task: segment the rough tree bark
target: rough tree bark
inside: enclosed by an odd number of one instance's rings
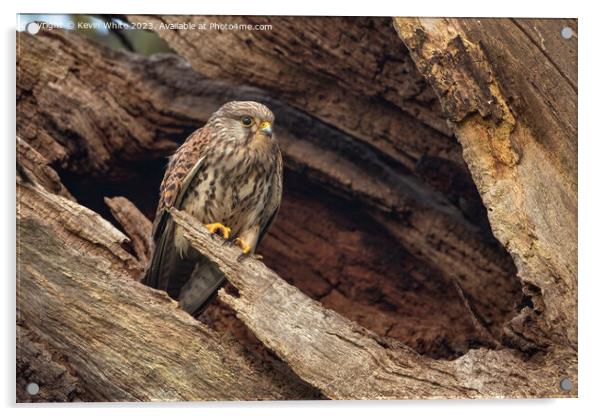
[[[97,214],[80,205],[48,192],[20,175],[17,183],[18,279],[17,301],[18,343],[21,349],[17,362],[20,389],[33,380],[40,385],[43,399],[57,400],[74,399],[90,401],[155,401],[297,399],[319,398],[320,394],[293,375],[280,372],[255,359],[234,340],[224,337],[201,324],[183,311],[163,292],[153,290],[138,283],[141,263],[123,248],[129,239]],[[21,390],[20,398],[28,398]],[[47,377],[51,370],[56,377]]]
[[[548,37],[552,43],[564,26],[569,25],[576,31],[576,21],[523,22],[506,19],[461,20],[457,19],[395,19],[396,28],[409,49],[418,67],[433,86],[464,150],[464,155],[485,203],[495,235],[508,249],[515,260],[524,290],[531,295],[533,306],[523,310],[506,329],[506,334],[527,348],[537,345],[553,350],[560,349],[573,356],[566,369],[576,373],[577,333],[577,135],[576,38],[548,51],[543,44]],[[542,27],[547,29],[546,38],[540,34],[542,44],[531,36],[525,27],[537,32]],[[524,74],[537,74],[537,79],[525,79]],[[493,55],[496,59],[489,63],[487,57]],[[568,62],[561,66],[555,62]]]
[[[130,360],[125,367],[161,362],[153,376],[155,387],[167,383],[154,399],[297,398],[527,397],[576,395],[576,84],[574,68],[546,49],[556,32],[551,21],[393,19],[369,18],[268,18],[275,32],[234,32],[209,35],[202,31],[158,31],[189,63],[174,54],[147,58],[107,49],[69,33],[19,34],[17,69],[18,150],[21,174],[41,185],[19,184],[21,204],[56,210],[47,219],[25,208],[18,211],[23,251],[20,276],[48,309],[34,310],[20,296],[19,347],[19,389],[28,379],[50,380],[60,373],[60,387],[45,391],[42,398],[53,400],[95,399],[114,400],[150,399],[151,385],[135,384],[130,391],[111,364],[113,359]],[[232,99],[264,100],[277,114],[278,136],[286,163],[285,192],[280,217],[262,247],[265,265],[252,260],[236,264],[233,249],[217,245],[180,213],[175,213],[195,247],[213,259],[231,282],[201,319],[208,327],[190,320],[163,296],[134,282],[148,255],[148,217],[152,217],[165,156],[222,103]],[[151,331],[134,330],[144,319],[186,342],[186,355],[210,374],[220,374],[211,360],[202,362],[191,350],[209,351],[224,362],[225,385],[203,384],[201,370],[187,382],[174,346]],[[61,253],[78,265],[89,250],[98,264],[112,265],[89,280],[73,265],[53,262]],[[89,315],[95,337],[85,337],[75,321],[80,310]],[[129,239],[81,205],[56,200],[75,199],[112,220],[129,235]],[[131,20],[160,22],[216,19],[210,18],[133,16]],[[111,309],[128,311],[116,330],[106,318]],[[540,77],[522,80],[523,66],[542,65]],[[571,393],[558,390],[560,378],[569,376],[575,385]],[[143,350],[149,339],[166,347],[166,354]],[[557,83],[570,99],[563,103],[549,86]],[[517,262],[520,280],[510,256],[492,236],[487,213],[494,233]],[[91,365],[117,379],[113,382],[91,372]],[[103,232],[93,237],[84,232],[101,222]],[[235,17],[242,22],[266,22],[262,17]],[[67,326],[73,333],[46,328],[51,324]],[[577,57],[570,44],[563,44],[567,56]],[[39,60],[51,50],[52,66]],[[46,327],[30,323],[43,315]],[[240,381],[229,379],[233,372],[244,374]],[[126,294],[103,293],[117,287]],[[483,198],[484,210],[468,168]],[[78,221],[91,222],[78,231]],[[104,345],[121,352],[117,358]],[[65,314],[65,323],[53,318]]]
[[[524,360],[518,352],[507,349],[498,351],[484,349],[472,350],[454,361],[438,360],[422,356],[402,344],[379,337],[309,298],[268,269],[257,260],[237,261],[238,249],[220,246],[187,214],[179,212],[172,213],[195,248],[211,258],[237,290],[233,295],[221,290],[218,296],[236,311],[237,315],[257,336],[269,348],[275,352],[304,380],[320,389],[329,399],[381,399],[450,398],[567,396],[558,389],[560,378],[565,375],[574,376],[576,369],[571,366],[574,356],[572,351],[562,350],[542,362]]]

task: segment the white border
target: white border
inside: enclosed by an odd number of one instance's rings
[[[186,14],[291,15],[331,15],[354,16],[421,16],[504,17],[508,16],[519,17],[577,17],[580,12],[586,11],[587,7],[577,2],[550,0],[543,5],[522,0],[508,0],[486,3],[464,0],[445,1],[441,0],[396,2],[384,0],[372,0],[363,2],[306,0],[293,2],[258,0],[189,1],[183,0],[166,1],[148,0],[143,2],[112,0],[91,3],[71,0],[56,0],[51,3],[37,0],[20,0],[17,11],[25,13],[47,12],[51,10],[62,13],[127,13]]]

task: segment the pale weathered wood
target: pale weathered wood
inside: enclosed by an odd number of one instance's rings
[[[31,374],[32,379],[24,380],[25,374],[19,373],[21,382],[38,382],[41,388],[40,400],[50,396],[56,400],[75,398],[72,392],[73,377],[77,377],[77,386],[88,401],[139,401],[300,399],[319,397],[315,390],[256,361],[233,339],[224,338],[193,319],[163,293],[144,286],[132,279],[137,261],[121,248],[127,238],[93,212],[62,197],[48,193],[40,186],[20,180],[17,186],[17,288],[17,319],[27,327],[28,336],[18,338],[17,343],[29,344],[33,336],[48,345],[69,368],[71,375],[60,382],[65,388],[62,396],[52,392],[61,385],[50,385],[49,375],[60,372],[52,361],[28,352],[33,346],[21,346],[19,360],[41,368]]]
[[[530,33],[540,31],[546,26],[547,37],[556,27],[560,36],[559,22],[545,20],[518,22],[505,19],[417,19],[395,18],[395,24],[399,34],[408,47],[419,69],[431,83],[439,96],[456,134],[464,149],[464,155],[485,203],[494,234],[507,248],[516,262],[525,293],[531,296],[531,301],[505,329],[505,336],[521,349],[542,348],[552,354],[558,351],[570,357],[565,369],[576,377],[577,366],[577,182],[576,89],[574,85],[576,62],[576,39],[569,40],[565,48],[574,48],[572,52],[562,56],[561,51],[547,51]],[[559,59],[568,60],[564,65],[554,64]],[[575,32],[577,21],[569,21]]]
[[[546,357],[545,364],[534,360],[524,360],[518,352],[508,349],[497,351],[476,349],[453,361],[435,360],[420,355],[405,346],[380,337],[332,311],[326,309],[283,280],[261,262],[251,258],[238,262],[239,248],[221,245],[188,214],[174,210],[172,214],[193,246],[215,263],[237,290],[231,294],[220,290],[219,297],[236,311],[237,317],[243,321],[263,343],[288,364],[301,378],[320,389],[327,397],[335,399],[392,399],[441,398],[528,397],[542,396],[551,397],[571,396],[576,393],[564,393],[558,388],[562,376],[574,377],[576,373],[576,357],[566,350]]]

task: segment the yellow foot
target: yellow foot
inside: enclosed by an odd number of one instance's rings
[[[247,255],[251,250],[251,246],[250,246],[243,241],[242,239],[238,238],[237,238],[232,242],[236,245],[240,247],[244,255]]]
[[[204,226],[213,234],[217,234],[224,238],[224,239],[228,239],[230,235],[231,231],[232,230],[228,227],[220,223],[212,223],[210,224],[205,224]]]

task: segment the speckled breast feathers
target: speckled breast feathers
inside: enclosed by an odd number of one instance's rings
[[[188,243],[166,215],[171,207],[186,211],[212,230],[221,230],[222,235],[238,242],[245,254],[252,254],[276,215],[282,194],[282,158],[272,128],[274,116],[266,106],[255,102],[232,102],[226,104],[213,114],[204,127],[192,133],[176,152],[170,160],[160,190],[160,199],[154,227],[154,242],[162,252],[168,254],[165,244],[173,245],[181,258],[186,258],[189,248]],[[164,255],[155,251],[150,269],[162,262],[154,256]],[[167,242],[162,235],[168,231],[172,233]],[[159,270],[152,270],[148,273],[164,273],[161,266]],[[162,275],[152,281],[170,279]]]

